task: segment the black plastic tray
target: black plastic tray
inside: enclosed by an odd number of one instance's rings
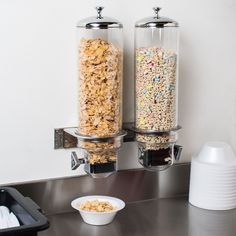
[[[18,219],[20,223],[20,227],[15,227],[4,229],[0,229],[0,236],[6,235],[11,236],[36,236],[37,232],[49,228],[49,223],[46,217],[40,212],[40,208],[29,198],[22,196],[16,189],[8,187],[0,187],[0,205],[8,207],[10,211],[14,213]]]

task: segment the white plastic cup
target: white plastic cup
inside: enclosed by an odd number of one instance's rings
[[[193,158],[191,164],[190,184],[189,197],[189,202],[193,205],[202,208],[212,210],[224,210],[231,209],[236,207],[236,158],[231,148],[227,143],[219,142],[207,142],[200,151],[198,156]]]

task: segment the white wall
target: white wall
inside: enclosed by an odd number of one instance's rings
[[[236,0],[230,0],[181,0],[177,1],[171,0],[147,0],[143,1],[131,0],[108,0],[104,1],[84,0],[0,0],[0,146],[0,184],[63,176],[83,173],[82,166],[79,171],[74,172],[70,170],[70,151],[53,149],[53,131],[54,127],[76,126],[76,37],[75,26],[79,19],[95,14],[93,7],[99,2],[106,6],[104,14],[116,17],[124,23],[125,43],[125,120],[132,120],[133,100],[132,88],[133,80],[133,25],[136,20],[152,14],[152,7],[158,4],[163,7],[161,14],[178,20],[181,26],[180,94],[179,112],[180,124],[184,127],[181,132],[180,141],[184,146],[183,161],[189,161],[192,154],[196,152],[206,140],[223,140],[228,142],[236,149],[236,13]],[[122,156],[119,164],[120,168],[129,168],[137,166],[136,149],[126,144],[122,152]]]

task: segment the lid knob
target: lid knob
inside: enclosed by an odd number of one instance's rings
[[[161,9],[161,7],[153,7],[154,13],[155,11],[156,17],[154,18],[159,18],[159,12]]]
[[[102,18],[101,13],[104,8],[105,7],[99,6],[95,8],[97,11],[97,19],[102,19],[103,17]]]

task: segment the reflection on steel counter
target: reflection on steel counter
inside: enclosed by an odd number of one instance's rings
[[[91,226],[83,222],[79,214],[77,213],[70,213],[54,215],[49,217],[51,223],[51,227],[50,229],[39,234],[41,236],[63,236],[67,235],[74,236],[92,236],[90,235],[102,236],[169,236],[173,235],[178,236],[235,236],[236,228],[236,210],[226,211],[210,211],[199,209],[189,204],[187,197],[182,197],[178,198],[151,200],[128,204],[125,209],[118,214],[113,222],[105,226]]]
[[[72,200],[79,196],[94,195],[107,195],[119,198],[127,202],[139,201],[157,198],[180,196],[187,195],[189,186],[189,180],[190,168],[189,163],[184,163],[182,164],[174,165],[165,171],[159,172],[151,172],[143,169],[129,170],[122,170],[107,178],[101,179],[93,179],[88,176],[81,176],[59,179],[55,179],[17,185],[14,186],[24,195],[31,197],[46,213],[48,215],[66,212],[70,212],[71,208],[70,204]]]

